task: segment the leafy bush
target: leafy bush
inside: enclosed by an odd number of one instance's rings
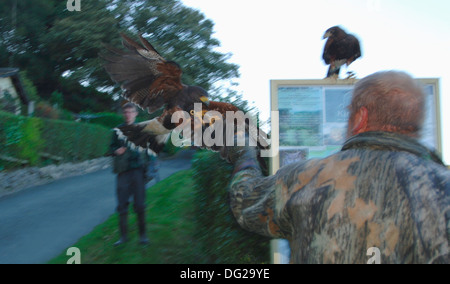
[[[0,142],[2,146],[0,149],[0,155],[28,161],[30,165],[35,166],[42,164],[42,153],[50,154],[54,156],[61,157],[63,162],[87,160],[103,156],[108,149],[111,136],[110,130],[101,126],[82,123],[18,116],[3,112],[0,112]],[[0,168],[10,168],[17,167],[18,165],[0,160]]]
[[[101,157],[107,152],[111,137],[111,133],[109,129],[101,126],[92,124],[53,120],[44,120],[44,124],[42,128],[42,138],[46,141],[44,149],[45,152],[55,156],[62,157],[66,161],[81,161]]]
[[[87,121],[91,123],[102,125],[110,129],[117,127],[119,125],[124,123],[124,119],[122,113],[110,112],[103,112],[99,113],[83,113],[87,115],[91,114],[97,117],[96,118],[92,118]],[[153,119],[153,118],[158,117],[162,114],[162,109],[155,112],[151,114],[149,114],[145,111],[137,107],[138,115],[136,119],[136,123],[137,123]]]
[[[231,263],[235,264],[248,263],[267,263],[271,260],[269,254],[270,248],[269,243],[269,239],[246,231],[241,228],[236,221],[229,207],[229,202],[228,187],[232,175],[233,167],[220,158],[217,153],[203,151],[196,154],[193,163],[194,178],[196,189],[196,216],[198,224],[197,234],[197,238],[202,245],[202,249],[206,254],[208,259],[207,263]]]
[[[19,117],[20,124],[19,131],[21,131],[21,138],[16,145],[17,157],[24,160],[28,160],[32,166],[38,165],[40,161],[40,157],[39,154],[43,147],[43,142],[40,136],[40,130],[42,126],[42,120],[35,118],[26,119],[23,117]]]
[[[21,82],[23,86],[24,90],[27,95],[28,98],[32,101],[38,101],[42,99],[39,97],[37,89],[34,84],[29,78],[28,73],[25,71],[19,71]]]
[[[59,118],[59,113],[57,109],[56,109],[47,102],[43,101],[41,101],[36,104],[36,105],[34,113],[35,116],[40,118],[57,119]]]
[[[20,121],[14,121],[8,118],[16,117],[10,113],[0,112],[0,146],[1,144],[0,151],[0,155],[5,156],[11,156],[11,152],[17,152],[17,145],[21,142],[23,135],[21,129],[21,125]],[[4,168],[8,168],[15,165],[14,163],[10,162],[0,159],[0,170],[3,170]]]
[[[53,119],[73,121],[74,118],[72,114],[68,111],[64,109],[58,107],[52,106],[49,102],[42,100],[40,100],[36,105],[34,112],[34,117]]]
[[[119,114],[115,113],[96,113],[95,115],[99,117],[97,117],[89,120],[89,124],[90,123],[101,125],[109,129],[112,129],[116,127],[124,122],[123,116]]]

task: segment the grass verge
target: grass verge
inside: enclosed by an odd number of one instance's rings
[[[147,206],[146,210],[147,232],[151,243],[145,247],[138,243],[136,216],[130,206],[129,223],[129,243],[119,247],[114,247],[113,244],[119,237],[117,213],[112,216],[104,223],[98,226],[89,234],[83,237],[72,247],[80,248],[82,264],[182,264],[205,263],[200,248],[195,239],[195,214],[193,205],[195,197],[192,176],[192,170],[185,170],[177,173],[153,186],[147,190]],[[48,263],[52,264],[65,264],[71,256],[67,256],[65,251]]]

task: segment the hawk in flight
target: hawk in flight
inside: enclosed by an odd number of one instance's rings
[[[105,69],[113,81],[121,85],[123,91],[121,95],[127,100],[133,103],[150,113],[163,109],[162,114],[154,119],[131,125],[125,125],[115,129],[120,139],[124,140],[132,145],[145,149],[156,155],[163,149],[173,130],[184,124],[190,126],[190,133],[186,136],[194,137],[196,132],[202,134],[208,130],[211,138],[226,137],[224,133],[226,128],[226,117],[230,112],[235,113],[239,111],[237,107],[228,103],[210,101],[207,93],[202,87],[185,85],[181,81],[182,71],[180,66],[175,62],[164,59],[148,41],[140,35],[140,43],[134,41],[125,34],[121,34],[123,44],[126,50],[105,46],[106,51],[99,55],[105,61],[104,65]],[[249,120],[245,120],[245,132],[256,132],[257,142],[259,149],[269,148],[262,131],[251,126]],[[224,149],[225,141],[212,145],[203,141],[195,146],[225,153]],[[173,119],[174,114],[182,112],[188,115],[183,118]],[[205,118],[208,113],[216,113],[214,117]],[[236,134],[237,126],[235,126],[233,131],[232,136]],[[213,125],[219,125],[223,128],[218,127],[214,130]],[[201,105],[201,111],[198,110]]]
[[[357,59],[361,56],[360,44],[357,38],[351,34],[347,34],[344,30],[337,26],[328,29],[324,34],[323,39],[327,39],[323,52],[323,59],[328,66],[329,64],[329,69],[327,74],[327,78],[334,76],[339,77],[340,68],[346,64],[348,68],[348,66]],[[351,72],[347,72],[349,73],[349,77],[355,75]]]

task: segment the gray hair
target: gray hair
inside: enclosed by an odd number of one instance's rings
[[[349,106],[351,115],[355,113],[362,107],[366,107],[368,111],[368,127],[374,131],[386,131],[402,133],[406,135],[417,136],[423,125],[425,113],[425,93],[422,85],[405,72],[397,71],[383,71],[368,76],[359,81],[354,88],[352,101],[350,107]]]

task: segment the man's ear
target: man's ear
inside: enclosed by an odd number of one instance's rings
[[[367,131],[368,127],[368,111],[366,107],[361,107],[357,112],[354,117],[353,127],[352,132],[353,135],[356,135]]]

